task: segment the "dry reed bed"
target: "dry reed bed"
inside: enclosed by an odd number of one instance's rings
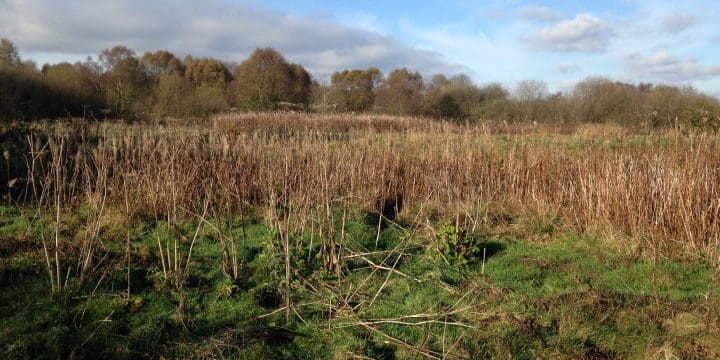
[[[597,146],[590,137],[578,146],[567,146],[561,138],[556,144],[532,142],[533,137],[517,137],[511,142],[501,142],[482,128],[466,129],[451,125],[407,118],[339,117],[253,114],[248,116],[216,118],[213,126],[172,130],[165,128],[107,132],[96,146],[76,139],[52,137],[46,153],[52,149],[64,170],[62,182],[46,181],[28,185],[54,195],[53,188],[61,188],[65,202],[87,202],[89,192],[113,202],[129,206],[147,214],[164,217],[182,208],[197,212],[208,202],[212,210],[233,211],[251,206],[291,212],[296,221],[349,201],[371,208],[380,207],[384,200],[401,198],[406,214],[428,205],[464,215],[488,204],[521,211],[550,211],[560,213],[567,223],[580,231],[610,228],[625,232],[657,254],[669,251],[716,257],[720,243],[720,156],[716,137],[681,138],[664,145],[649,140],[645,145]],[[33,178],[50,179],[53,166],[36,166]],[[336,131],[345,136],[325,136]],[[39,155],[43,144],[34,144]],[[61,155],[60,143],[66,144]]]
[[[363,130],[378,132],[437,131],[459,131],[458,127],[451,124],[423,118],[364,114],[356,115],[324,113],[316,114],[308,114],[287,112],[265,113],[222,114],[214,116],[211,120],[213,127],[235,133],[253,133],[257,132],[279,134],[292,134],[314,132],[333,133]]]

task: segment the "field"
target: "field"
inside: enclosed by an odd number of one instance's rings
[[[168,121],[137,124],[77,121],[8,126],[1,130],[3,156],[0,213],[0,353],[2,358],[290,358],[387,359],[564,358],[571,359],[720,358],[720,136],[676,129],[637,131],[610,125],[545,125],[494,123],[466,126],[421,118],[372,115],[250,113],[217,115],[203,122]]]

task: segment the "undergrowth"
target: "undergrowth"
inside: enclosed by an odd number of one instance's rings
[[[156,235],[171,236],[165,220],[133,221],[129,272],[123,238],[109,219],[101,228],[103,260],[90,280],[81,284],[71,281],[62,293],[51,294],[43,266],[42,247],[35,241],[41,220],[51,227],[50,217],[32,220],[35,211],[3,205],[1,225],[0,341],[2,358],[90,358],[181,357],[202,358],[233,357],[253,359],[278,358],[367,358],[389,359],[420,358],[652,358],[666,353],[681,358],[710,358],[720,355],[718,291],[712,284],[716,275],[710,264],[667,259],[652,259],[609,249],[597,236],[538,225],[539,219],[518,219],[509,227],[525,237],[535,231],[537,241],[528,242],[503,229],[456,230],[451,220],[431,223],[432,232],[398,219],[379,228],[365,217],[362,209],[350,209],[343,229],[338,223],[336,231],[345,233],[345,258],[340,274],[323,268],[317,237],[292,235],[292,314],[285,318],[283,264],[277,253],[276,231],[261,218],[236,220],[230,231],[243,240],[240,251],[241,275],[235,280],[223,274],[222,247],[214,230],[201,225],[185,283],[180,288],[164,275],[159,265]],[[68,214],[63,232],[70,244],[83,233],[83,210]],[[177,221],[180,233],[192,235],[198,226],[191,218]],[[68,246],[64,257],[71,260],[73,248]],[[132,286],[129,296],[126,292],[128,275]]]

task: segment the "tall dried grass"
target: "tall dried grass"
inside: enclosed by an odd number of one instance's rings
[[[305,219],[323,213],[329,222],[339,221],[326,209],[345,205],[349,200],[378,212],[386,199],[401,199],[405,215],[428,204],[452,214],[468,212],[468,204],[498,206],[517,211],[551,210],[562,215],[568,225],[582,231],[612,228],[625,233],[654,254],[684,253],[714,258],[720,254],[720,151],[717,136],[685,136],[673,133],[639,136],[596,129],[499,124],[467,127],[408,117],[286,114],[219,115],[206,124],[172,127],[100,124],[95,145],[87,137],[70,136],[59,126],[50,131],[51,147],[65,137],[67,180],[28,185],[28,190],[43,185],[45,194],[55,194],[54,183],[64,183],[64,203],[82,202],[93,185],[102,184],[108,203],[124,204],[127,198],[131,207],[161,218],[174,218],[178,208],[198,213],[209,203],[211,213],[235,212],[258,206],[304,226]],[[52,166],[34,166],[28,179],[43,179]],[[82,177],[102,172],[104,181],[85,181]]]

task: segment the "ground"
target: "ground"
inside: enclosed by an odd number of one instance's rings
[[[159,265],[158,235],[168,236],[166,221],[121,219],[121,210],[106,211],[101,224],[98,264],[104,271],[81,284],[71,278],[63,292],[52,295],[38,233],[45,231],[52,238],[52,214],[36,217],[37,209],[4,204],[0,226],[1,281],[0,302],[0,341],[4,358],[76,357],[81,358],[187,357],[290,358],[574,358],[711,358],[720,356],[720,335],[718,331],[718,291],[714,289],[714,267],[699,261],[649,260],[630,250],[623,251],[609,247],[594,234],[582,234],[559,227],[550,219],[505,219],[504,223],[470,233],[457,232],[451,222],[435,222],[433,231],[410,227],[402,217],[383,225],[378,238],[374,218],[360,209],[350,210],[344,228],[335,229],[345,235],[346,261],[340,275],[324,270],[318,255],[318,238],[293,238],[292,311],[288,319],[284,310],[284,267],[274,247],[278,245],[276,232],[257,217],[236,220],[232,230],[241,243],[240,275],[236,280],[223,275],[222,248],[212,227],[202,225],[189,264],[187,280],[180,287],[167,279]],[[71,259],[73,239],[84,237],[84,209],[69,210],[61,225],[61,236],[68,239],[65,262]],[[190,240],[198,224],[186,218],[180,230]],[[129,229],[132,251],[129,271],[123,235]],[[450,252],[448,243],[466,243],[473,250]],[[127,295],[128,271],[132,290]],[[180,243],[187,255],[188,241]]]

